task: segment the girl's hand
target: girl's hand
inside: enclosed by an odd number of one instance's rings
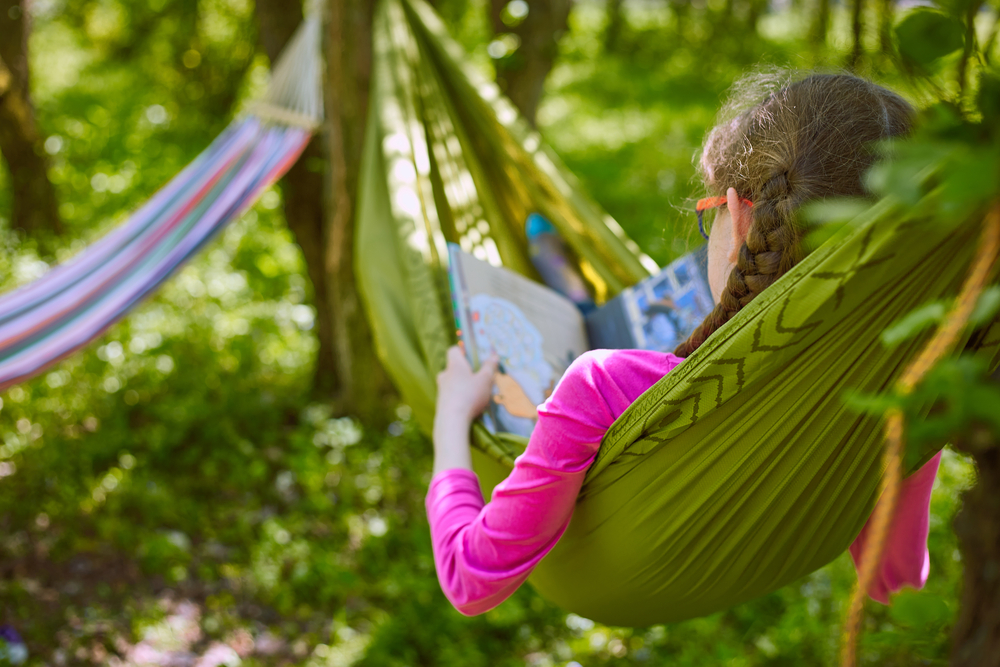
[[[458,346],[452,346],[447,353],[446,368],[436,376],[438,389],[436,415],[452,417],[471,424],[474,419],[485,410],[491,399],[493,380],[499,361],[494,354],[484,362],[478,371],[473,372],[464,354]]]
[[[494,356],[487,360],[479,371],[473,372],[460,348],[452,347],[448,350],[446,367],[437,377],[438,392],[433,434],[435,454],[434,461],[434,473],[453,468],[472,469],[469,441],[469,430],[473,420],[483,411],[490,401],[494,374],[499,362]]]

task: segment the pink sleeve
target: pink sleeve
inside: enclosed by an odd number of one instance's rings
[[[927,580],[930,565],[927,545],[931,491],[941,458],[940,452],[916,472],[903,481],[895,515],[891,524],[880,568],[869,592],[871,598],[883,604],[889,604],[889,596],[905,586],[921,589]],[[868,542],[870,519],[849,549],[857,569],[863,549]]]
[[[583,479],[598,450],[601,439],[612,423],[638,396],[681,361],[676,356],[642,351],[600,351],[589,352],[573,362],[547,402],[539,407],[539,418],[524,454],[517,458],[512,473],[494,489],[491,502],[484,504],[476,475],[468,470],[452,469],[439,472],[431,482],[426,501],[438,578],[445,595],[460,612],[467,615],[483,613],[503,602],[525,581],[538,562],[551,550],[568,526]]]

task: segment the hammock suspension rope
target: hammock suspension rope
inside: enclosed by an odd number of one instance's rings
[[[903,475],[902,455],[905,449],[905,424],[903,412],[897,408],[892,408],[885,413],[885,469],[880,500],[871,518],[873,537],[863,554],[845,625],[841,662],[843,667],[854,667],[856,663],[856,649],[867,592],[873,583],[885,550],[889,527],[896,508]],[[989,283],[990,276],[1000,254],[1000,203],[995,203],[987,214],[969,274],[952,308],[931,339],[907,368],[896,384],[895,391],[900,396],[909,395],[938,363],[953,351],[975,308],[980,296]]]

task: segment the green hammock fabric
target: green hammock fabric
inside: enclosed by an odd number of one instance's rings
[[[704,615],[768,593],[824,565],[843,552],[859,532],[875,503],[881,474],[881,421],[847,409],[842,398],[851,390],[869,393],[887,390],[924,339],[885,349],[877,336],[887,325],[926,301],[955,295],[979,236],[975,220],[947,229],[910,218],[900,206],[885,200],[838,233],[753,302],[627,410],[607,433],[582,489],[570,528],[528,580],[546,597],[566,609],[607,624],[641,626]],[[580,191],[573,179],[491,83],[476,75],[431,10],[419,0],[383,0],[376,14],[372,115],[366,142],[356,243],[358,278],[382,360],[422,426],[429,430],[434,410],[435,378],[454,336],[446,278],[446,241],[458,242],[532,278],[522,224],[529,211],[540,211],[553,222],[579,258],[597,293],[611,295],[656,268],[605,214]],[[523,439],[492,436],[479,426],[473,430],[474,464],[487,494],[509,471]],[[994,367],[1000,357],[1000,324],[978,331],[973,345]]]

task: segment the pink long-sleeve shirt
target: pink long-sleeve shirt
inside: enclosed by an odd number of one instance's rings
[[[516,459],[513,472],[494,489],[491,502],[485,504],[476,474],[466,469],[443,470],[433,477],[426,499],[437,574],[444,593],[460,613],[474,615],[488,611],[510,596],[558,541],[569,524],[586,471],[595,458],[601,440],[608,428],[637,398],[683,360],[673,355],[641,350],[594,350],[581,356],[571,365],[548,400],[538,408],[539,417],[524,454]],[[922,588],[930,569],[927,548],[930,494],[940,459],[940,454],[904,481],[881,569],[869,593],[877,601],[888,604],[888,595],[906,585]],[[849,550],[856,560],[869,532],[867,524]]]

